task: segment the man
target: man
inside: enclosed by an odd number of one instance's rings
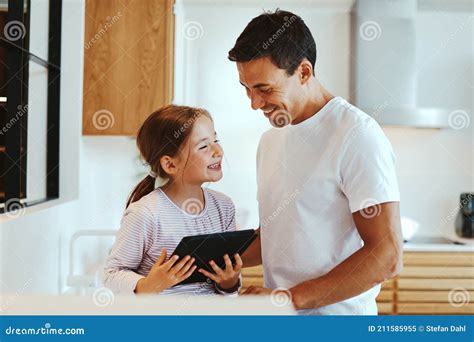
[[[263,264],[265,287],[251,286],[245,294],[267,295],[279,291],[288,292],[299,314],[378,314],[375,299],[380,289],[380,283],[399,274],[402,267],[402,243],[399,213],[399,194],[394,165],[394,155],[390,144],[378,124],[369,116],[339,97],[334,96],[320,84],[315,74],[316,46],[310,31],[301,18],[292,13],[278,10],[273,13],[265,13],[253,19],[244,30],[229,53],[229,60],[236,61],[240,82],[245,88],[254,110],[260,109],[275,127],[261,137],[257,157],[258,200],[260,220],[259,237],[242,257],[246,267]]]

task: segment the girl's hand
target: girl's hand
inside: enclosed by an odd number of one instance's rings
[[[191,276],[197,266],[192,266],[195,260],[196,259],[187,256],[178,262],[179,256],[174,256],[165,262],[167,254],[164,247],[161,254],[156,263],[155,263],[146,277],[139,280],[135,289],[135,293],[157,293],[177,284]]]
[[[199,269],[198,271],[215,282],[221,289],[225,290],[230,289],[236,286],[239,280],[240,273],[243,263],[241,258],[239,254],[235,254],[235,258],[236,264],[234,268],[229,256],[226,254],[224,257],[226,267],[223,271],[212,259],[209,263],[215,273],[210,273],[203,269]]]

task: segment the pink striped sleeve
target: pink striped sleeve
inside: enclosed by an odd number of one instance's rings
[[[125,212],[121,222],[121,227],[117,235],[115,243],[107,260],[104,272],[104,285],[115,292],[128,293],[134,293],[137,282],[144,276],[135,272],[142,260],[144,254],[152,242],[152,233],[155,227],[155,221],[152,213],[148,208],[141,206],[135,206],[132,204]]]
[[[236,230],[236,226],[235,213],[236,213],[235,208],[233,201],[229,198],[228,199],[226,214],[226,224],[225,231],[234,231]]]

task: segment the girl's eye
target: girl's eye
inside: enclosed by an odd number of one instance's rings
[[[198,147],[198,150],[203,150],[209,147],[209,145],[207,144],[205,145],[201,145],[203,146]],[[213,143],[218,143],[221,141],[217,139],[213,141],[215,142]]]

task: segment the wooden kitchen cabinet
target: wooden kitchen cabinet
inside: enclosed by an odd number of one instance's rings
[[[474,314],[474,253],[466,252],[404,252],[404,269],[399,276],[382,284],[381,291],[377,299],[379,314],[395,315],[400,314],[418,314],[422,315],[433,314]],[[243,288],[253,285],[263,286],[262,267],[243,268]]]
[[[404,270],[395,282],[397,288],[395,302],[395,314],[474,314],[474,253],[464,252],[407,252],[404,256]]]
[[[174,27],[173,0],[109,0],[105,1],[87,0],[85,22],[84,72],[83,121],[83,135],[121,135],[134,136],[144,120],[151,112],[172,102],[174,45]]]

